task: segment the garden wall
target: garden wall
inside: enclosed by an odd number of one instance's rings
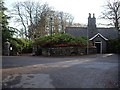
[[[50,48],[42,48],[42,55],[45,56],[66,56],[79,55],[85,55],[86,53],[86,48],[76,47],[54,47]],[[96,53],[96,48],[89,48],[89,54],[93,54]]]

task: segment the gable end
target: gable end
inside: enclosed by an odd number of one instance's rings
[[[96,35],[89,39],[90,40],[92,40],[98,36],[102,37],[103,39],[107,41],[108,39],[103,36],[102,34],[98,33]]]

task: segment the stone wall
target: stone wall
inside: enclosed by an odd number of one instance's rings
[[[86,48],[76,47],[55,47],[51,48],[42,48],[42,55],[45,56],[66,56],[79,55],[85,55],[86,53]],[[91,54],[96,53],[96,48],[89,48],[89,54]]]

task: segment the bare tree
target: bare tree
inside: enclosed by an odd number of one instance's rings
[[[14,9],[11,15],[14,17],[14,16],[18,16],[15,18],[15,22],[19,22],[18,23],[20,22],[24,28],[25,34],[27,37],[27,27],[25,23],[25,21],[23,17],[21,3],[19,1],[17,4],[16,2],[13,8],[14,8]]]
[[[39,5],[41,4],[33,2],[27,1],[23,2],[18,2],[14,3],[13,10],[11,12],[11,16],[14,17],[15,21],[16,22],[22,24],[23,28],[24,29],[26,38],[29,37],[27,36],[32,37],[28,35],[30,34],[28,33],[32,33],[33,32],[33,28],[30,29],[32,30],[28,30],[28,26],[29,26],[33,27],[34,19],[35,16],[38,15],[38,14],[40,10],[39,10],[41,6]]]
[[[59,22],[57,12],[55,12],[54,19],[54,32],[52,33],[59,33]]]
[[[65,28],[71,26],[73,22],[74,17],[70,14],[69,13],[59,12],[58,15],[59,20],[58,18],[59,22],[59,26],[61,27],[61,31],[64,32]]]
[[[21,34],[22,34],[24,29],[26,38],[33,39],[35,39],[36,38],[50,33],[51,27],[52,29],[52,33],[58,33],[59,31],[59,29],[61,29],[60,31],[64,32],[65,27],[68,26],[72,25],[73,17],[71,14],[62,12],[58,12],[53,10],[52,7],[51,7],[47,4],[46,3],[41,5],[41,4],[37,2],[36,3],[34,2],[27,1],[23,2],[18,2],[14,4],[13,10],[12,14],[16,21],[18,23],[22,24]],[[51,18],[52,16],[52,20],[51,22]],[[24,35],[22,35],[20,35],[22,36]]]
[[[109,1],[107,4],[108,5],[103,6],[105,7],[105,11],[103,12],[102,13],[102,17],[103,19],[107,19],[113,22],[114,25],[116,29],[119,29],[120,27],[119,25],[120,23],[119,19],[120,21],[120,1],[119,0],[115,0],[112,2]],[[110,24],[112,24],[111,22]]]
[[[64,16],[65,22],[65,26],[70,27],[73,23],[74,18],[71,14],[67,13],[65,13]]]
[[[37,21],[38,22],[33,24],[36,26],[35,30],[36,28],[36,32],[35,32],[37,37],[45,35],[50,32],[47,30],[50,30],[46,28],[49,28],[49,20],[50,16],[49,18],[51,9],[48,4],[43,4],[41,7],[41,9],[39,13],[35,15],[37,15],[36,19]]]

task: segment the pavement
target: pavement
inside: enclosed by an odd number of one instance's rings
[[[2,84],[3,88],[117,88],[118,86],[118,55],[116,54],[97,54],[95,55],[78,56],[62,57],[50,57],[30,56],[3,56],[2,65],[3,65],[2,72]]]

